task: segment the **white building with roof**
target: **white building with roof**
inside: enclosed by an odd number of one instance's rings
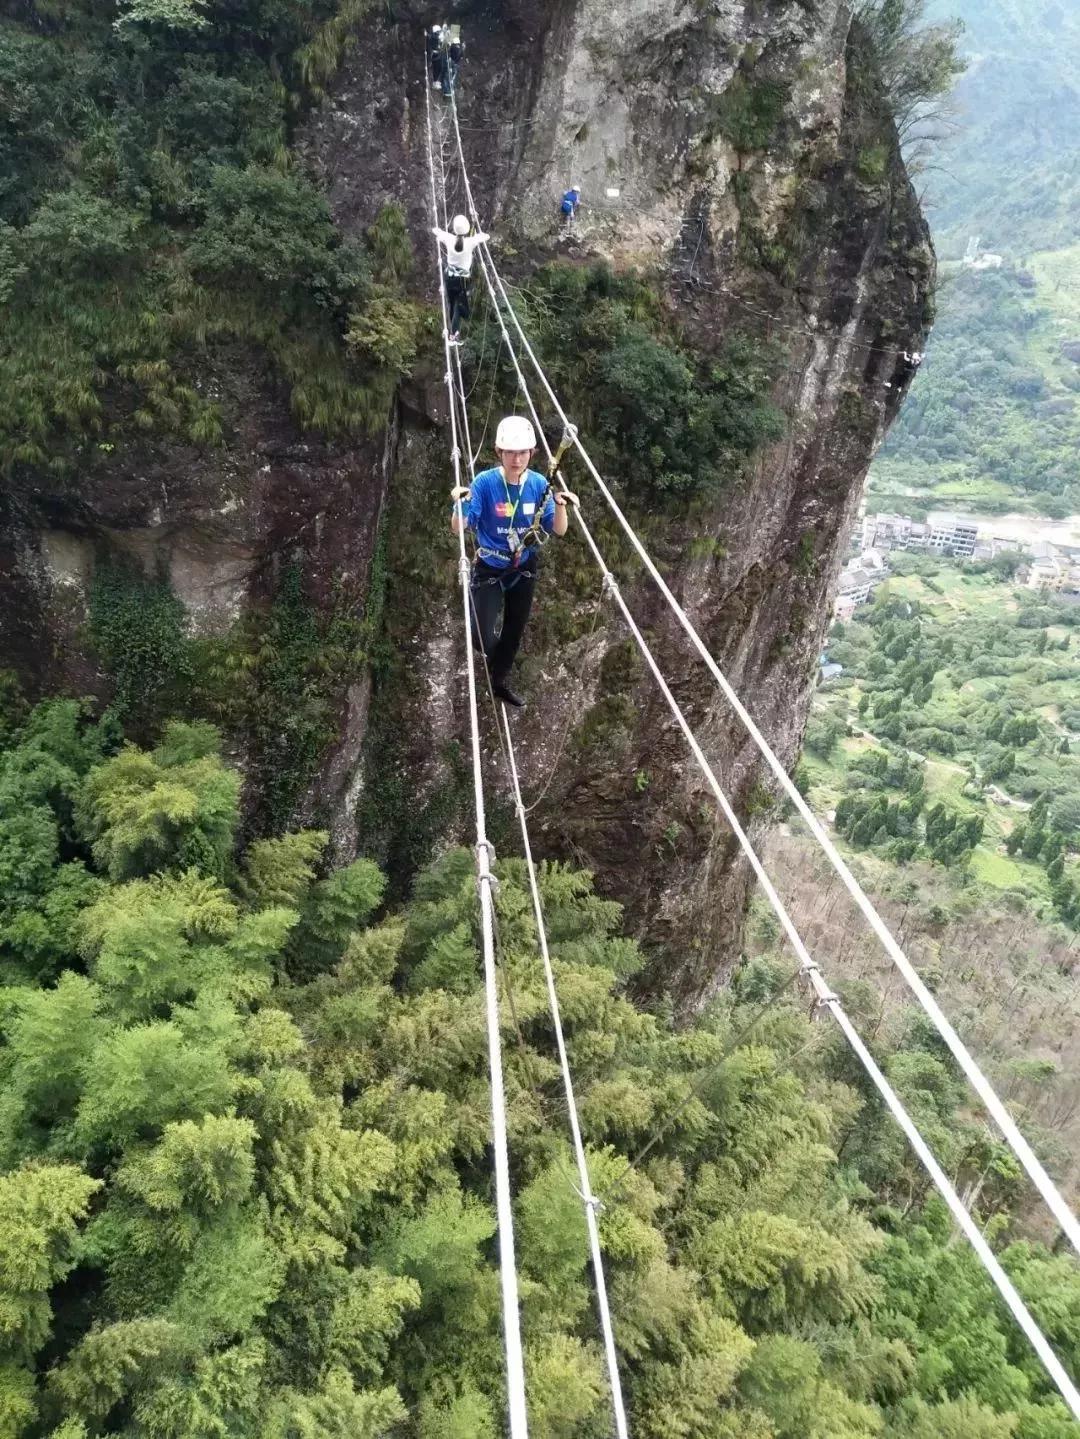
[[[962,559],[969,559],[973,557],[978,536],[978,523],[947,512],[931,512],[928,517],[927,526],[929,532],[926,541],[926,548],[932,551],[949,554]]]
[[[865,603],[869,598],[875,585],[881,577],[864,569],[859,563],[854,562],[842,571],[839,579],[838,594],[851,600],[854,605]]]

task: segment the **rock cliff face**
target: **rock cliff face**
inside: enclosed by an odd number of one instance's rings
[[[795,760],[833,581],[866,468],[909,379],[902,352],[920,348],[929,323],[934,255],[850,9],[836,0],[614,0],[490,0],[452,9],[469,43],[460,94],[461,125],[478,207],[497,237],[505,273],[519,281],[558,248],[556,198],[574,180],[587,200],[569,260],[595,254],[651,273],[685,334],[707,352],[728,332],[756,338],[780,354],[772,398],[786,417],[785,437],[761,451],[720,497],[683,515],[644,516],[655,558],[784,759]],[[21,667],[87,688],[99,680],[82,659],[78,623],[94,548],[104,537],[150,563],[163,560],[197,627],[216,625],[266,594],[283,559],[299,558],[316,601],[344,576],[360,594],[369,583],[380,523],[386,562],[383,656],[374,673],[341,695],[342,735],[303,811],[330,819],[341,856],[358,844],[386,860],[399,883],[444,838],[468,833],[462,765],[464,675],[453,549],[441,534],[448,470],[440,376],[420,373],[403,388],[384,437],[350,451],[297,436],[272,388],[241,360],[218,381],[243,391],[245,422],[237,442],[211,459],[172,448],[95,464],[68,495],[13,482],[4,497],[3,645]],[[671,971],[653,977],[689,1005],[723,980],[736,952],[748,878],[661,702],[632,661],[615,615],[559,588],[573,540],[544,575],[524,669],[533,704],[516,722],[525,789],[542,852],[589,864],[648,941],[664,943]],[[298,138],[303,162],[324,182],[341,228],[359,234],[387,199],[407,207],[422,287],[430,278],[421,26],[433,15],[397,7],[394,23],[374,12],[330,98]],[[627,568],[625,590],[664,655],[680,699],[742,809],[762,824],[772,801],[749,745],[644,581]],[[504,796],[496,729],[485,719],[492,793]],[[496,801],[491,827],[512,848],[512,816]],[[576,471],[571,479],[592,514],[602,503]]]

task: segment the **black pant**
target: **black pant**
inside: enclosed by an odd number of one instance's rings
[[[468,278],[462,275],[448,274],[446,278],[446,290],[448,303],[450,307],[450,334],[458,333],[461,322],[469,317]]]
[[[533,557],[519,569],[501,570],[490,566],[478,559],[474,564],[471,587],[477,641],[485,653],[493,683],[502,683],[506,681],[518,650],[530,613],[537,576],[536,561]],[[496,638],[496,626],[501,615],[501,631]]]

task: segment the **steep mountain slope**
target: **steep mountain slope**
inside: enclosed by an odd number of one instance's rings
[[[871,452],[899,402],[906,376],[902,352],[923,343],[933,257],[866,47],[842,4],[725,5],[716,11],[635,3],[611,10],[587,1],[526,10],[495,4],[456,11],[470,42],[460,107],[479,203],[492,217],[508,276],[529,287],[549,356],[587,409],[598,372],[608,376],[599,451],[678,591],[784,756],[796,755],[838,547]],[[384,859],[398,885],[447,837],[466,831],[460,761],[462,675],[452,553],[444,528],[447,457],[434,342],[420,329],[412,346],[376,328],[375,319],[406,320],[431,293],[419,12],[369,15],[324,104],[298,135],[301,161],[325,187],[344,245],[322,312],[351,337],[338,380],[317,375],[330,398],[309,395],[302,366],[287,373],[293,414],[285,410],[280,359],[260,360],[258,331],[185,333],[181,362],[223,410],[221,444],[122,432],[82,448],[59,483],[33,454],[13,459],[4,482],[9,552],[0,604],[6,655],[26,673],[106,692],[120,674],[131,701],[173,699],[225,722],[253,777],[248,823],[256,829],[290,811],[329,823],[340,857],[361,849]],[[669,726],[606,613],[593,625],[595,583],[580,552],[567,543],[546,576],[528,658],[534,705],[520,728],[527,790],[549,785],[536,824],[547,848],[589,862],[605,891],[625,897],[639,933],[672,940],[687,958],[664,982],[688,1001],[715,985],[733,956],[746,882]],[[667,649],[677,688],[748,815],[771,805],[746,744],[671,639],[659,608],[616,554],[635,604]],[[686,491],[672,491],[642,423],[642,400],[685,406],[687,390],[728,417]],[[579,245],[536,280],[556,248],[553,205],[573,166],[592,203]],[[258,207],[233,204],[236,181],[222,182],[215,231],[194,254],[218,253]],[[386,205],[403,205],[417,261],[408,297],[401,289],[403,236],[393,235]],[[379,424],[372,420],[382,381],[375,361],[414,372]],[[601,270],[571,280],[593,256],[642,267],[613,300]],[[479,393],[501,398],[503,379],[483,358],[479,316],[469,368]],[[156,689],[140,680],[140,647],[122,639],[151,612],[163,619],[147,644]],[[100,583],[108,553],[135,560],[152,579]],[[631,353],[676,380],[657,396],[625,361]],[[366,420],[371,435],[331,422],[337,402]],[[184,604],[179,632],[161,594],[171,588]],[[354,254],[363,276],[351,289],[341,277]]]

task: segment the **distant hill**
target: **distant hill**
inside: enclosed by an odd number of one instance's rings
[[[871,492],[882,506],[953,503],[994,512],[1021,507],[1056,516],[1080,510],[1080,168],[1080,5],[1074,0],[930,0],[926,17],[936,23],[959,18],[966,28],[960,46],[969,64],[954,93],[955,131],[938,145],[922,182],[943,274],[938,323],[931,337],[925,364],[871,474]],[[956,265],[976,235],[982,251],[1002,256],[1002,269],[974,271]]]
[[[872,471],[871,490],[881,508],[919,509],[918,501],[997,514],[1024,507],[1059,519],[1080,509],[1080,343],[1080,288],[1080,244],[1061,250],[1035,253],[1026,269],[1010,261],[996,271],[945,266],[939,317],[924,366]]]
[[[936,20],[959,18],[966,27],[961,49],[970,62],[955,91],[958,129],[936,157],[941,167],[928,178],[927,193],[935,233],[943,257],[959,258],[970,234],[980,234],[985,248],[1022,257],[1029,250],[1056,249],[1080,239],[1080,6],[1072,0],[931,0],[927,15]]]

